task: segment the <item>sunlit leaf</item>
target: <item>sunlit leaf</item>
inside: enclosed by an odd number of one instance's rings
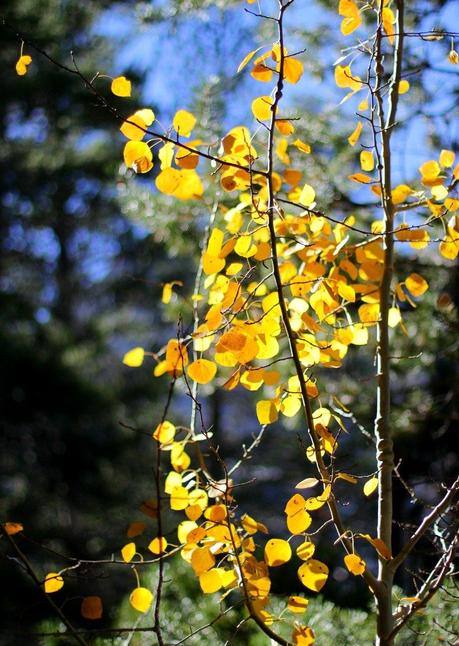
[[[215,363],[211,361],[204,359],[198,359],[189,365],[188,370],[188,375],[191,379],[200,384],[206,384],[210,382],[215,376],[217,371],[217,367]]]
[[[329,569],[326,564],[314,559],[310,559],[301,565],[298,571],[298,575],[302,584],[306,587],[314,591],[318,592],[322,589],[326,582],[329,574]]]
[[[314,555],[315,549],[315,545],[309,541],[305,541],[299,545],[296,549],[296,554],[301,560],[306,561],[310,559]]]
[[[136,546],[134,542],[131,542],[127,544],[121,549],[121,554],[124,561],[128,563],[130,562],[136,553]]]
[[[366,568],[366,564],[364,560],[356,554],[354,553],[352,554],[347,554],[344,558],[344,562],[349,572],[356,576],[363,574]]]
[[[141,613],[146,613],[150,609],[153,599],[153,595],[151,591],[146,588],[142,587],[136,587],[131,593],[129,600],[132,607],[136,610]]]
[[[27,69],[28,65],[30,65],[32,61],[32,57],[29,55],[21,55],[17,62],[15,67],[16,71],[16,72],[19,76],[23,76],[27,73]]]
[[[130,367],[140,367],[143,362],[145,353],[143,348],[137,347],[132,349],[125,354],[123,358],[123,363]]]
[[[309,604],[308,599],[300,596],[290,596],[288,600],[287,606],[290,612],[301,614],[305,612]]]
[[[365,483],[363,489],[364,494],[368,497],[369,496],[377,490],[378,486],[378,478],[374,476],[366,482]]]
[[[59,591],[64,585],[64,581],[63,577],[58,574],[59,573],[51,572],[46,575],[44,582],[44,589],[46,593],[53,593]]]
[[[265,561],[269,567],[276,567],[282,565],[290,560],[292,553],[290,545],[286,540],[280,539],[271,539],[265,544],[264,553]]]
[[[196,123],[196,117],[191,113],[185,110],[178,110],[175,115],[173,121],[173,126],[177,133],[182,136],[189,137]]]
[[[111,85],[111,92],[115,95],[121,97],[131,97],[131,81],[124,76],[120,76],[113,79]]]
[[[257,98],[252,102],[251,106],[253,115],[256,119],[261,121],[265,121],[270,119],[272,114],[271,109],[273,102],[273,98],[269,96],[262,96]]]
[[[166,550],[168,544],[167,540],[163,537],[156,537],[148,544],[148,548],[154,555],[164,554]]]

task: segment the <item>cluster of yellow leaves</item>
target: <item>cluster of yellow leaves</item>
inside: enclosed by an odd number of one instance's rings
[[[268,82],[272,80],[274,72],[280,73],[281,59],[282,58],[283,74],[283,79],[292,84],[296,84],[302,77],[304,70],[302,63],[296,58],[288,54],[288,50],[284,47],[283,55],[281,58],[281,49],[279,43],[274,43],[271,48],[264,53],[254,58],[255,56],[263,47],[253,50],[246,55],[239,65],[237,71],[239,73],[246,67],[248,63],[252,62],[251,76],[257,81]]]

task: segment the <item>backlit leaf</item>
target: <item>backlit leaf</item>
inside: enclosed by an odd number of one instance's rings
[[[153,599],[153,595],[149,589],[142,587],[136,587],[132,592],[129,599],[131,606],[136,610],[141,613],[146,613],[150,609]]]
[[[371,495],[378,487],[378,478],[374,476],[372,478],[367,481],[364,485],[363,490],[364,493],[367,497]]]
[[[214,378],[217,371],[217,367],[215,363],[211,361],[204,359],[198,359],[189,365],[188,370],[188,375],[191,379],[200,384],[207,384]]]
[[[32,59],[30,55],[22,55],[18,60],[15,67],[16,71],[16,73],[20,76],[22,76],[26,74],[28,65],[32,62]]]
[[[44,589],[46,593],[53,593],[58,591],[64,586],[64,582],[63,578],[59,574],[54,572],[51,572],[46,575],[44,582]]]
[[[289,610],[294,613],[304,613],[308,607],[309,603],[308,599],[300,596],[290,596],[288,600],[287,606]]]
[[[130,367],[140,367],[143,362],[145,353],[143,348],[137,347],[132,349],[125,354],[123,358],[123,363]]]
[[[185,110],[178,110],[175,115],[173,121],[173,126],[177,133],[182,136],[189,137],[196,123],[196,117],[191,113]]]
[[[269,96],[262,96],[255,99],[251,104],[252,112],[255,118],[261,121],[265,121],[270,119],[272,114],[271,109],[273,102],[273,98]]]
[[[349,572],[356,576],[361,574],[365,571],[366,567],[365,561],[362,559],[357,554],[353,553],[354,554],[347,554],[344,558],[345,565]]]
[[[314,559],[310,559],[301,565],[298,571],[298,575],[302,584],[306,587],[318,593],[322,589],[326,582],[329,574],[329,569],[326,564]]]
[[[131,542],[127,544],[121,549],[121,554],[124,561],[128,563],[131,561],[134,556],[136,552],[136,546],[134,542]]]
[[[131,97],[131,81],[124,76],[120,76],[113,79],[111,85],[111,92],[115,95],[121,97]]]
[[[280,539],[270,539],[265,545],[264,554],[267,565],[271,567],[276,567],[282,565],[290,560],[292,553],[290,545],[286,540]]]

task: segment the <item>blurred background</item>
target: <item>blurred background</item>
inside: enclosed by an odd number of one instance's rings
[[[166,380],[153,378],[149,367],[133,370],[121,364],[122,354],[135,345],[155,352],[175,331],[180,317],[186,330],[191,328],[194,272],[214,199],[232,207],[234,198],[209,182],[203,202],[179,203],[155,192],[151,175],[138,179],[121,164],[123,142],[116,123],[79,81],[25,45],[34,60],[25,79],[13,73],[23,36],[61,63],[71,66],[71,50],[83,74],[125,75],[133,81],[133,99],[109,99],[125,115],[144,105],[154,108],[158,122],[167,127],[176,109],[188,108],[198,116],[197,136],[214,143],[232,126],[251,122],[250,102],[261,90],[248,74],[235,75],[239,62],[250,49],[273,42],[272,25],[245,12],[240,2],[183,0],[139,1],[3,0],[1,14],[7,21],[1,27],[2,100],[0,104],[0,349],[1,359],[0,520],[21,522],[26,529],[20,545],[41,574],[63,566],[59,555],[96,559],[119,553],[129,521],[141,519],[140,504],[153,495],[151,433],[161,416],[167,390]],[[420,271],[432,288],[415,309],[405,311],[406,334],[394,332],[394,413],[398,458],[403,477],[428,504],[437,497],[437,481],[448,481],[457,470],[457,361],[459,288],[456,263],[443,260],[434,245],[420,251],[401,247],[396,272]],[[357,161],[346,140],[353,128],[353,105],[338,106],[341,96],[333,81],[332,63],[340,56],[339,20],[332,2],[309,3],[306,20],[304,2],[297,1],[289,15],[290,51],[304,48],[305,80],[288,90],[285,100],[291,115],[299,115],[298,136],[313,145],[314,155],[297,159],[320,198],[321,208],[371,221],[367,195],[349,186],[345,178]],[[445,38],[433,46],[415,39],[409,42],[405,68],[412,72],[410,93],[403,102],[394,163],[395,181],[410,183],[418,165],[443,148],[458,150],[458,67],[448,63],[450,40]],[[282,510],[295,484],[309,473],[303,457],[301,420],[285,418],[266,432],[262,445],[239,471],[240,482],[256,478],[255,488],[240,488],[239,505],[275,532],[283,532]],[[326,390],[353,411],[347,420],[349,434],[342,440],[341,469],[363,473],[373,472],[372,430],[374,371],[371,353],[350,352],[344,372],[319,374]],[[2,644],[51,643],[51,638],[25,637],[28,631],[44,631],[51,611],[16,563],[2,549]],[[206,389],[202,393],[205,417],[229,466],[239,458],[242,446],[258,431],[251,393]],[[108,566],[81,572],[70,585],[76,595],[104,593],[107,609],[100,628],[133,619],[120,614],[133,574]],[[324,534],[317,553],[329,564],[335,584],[325,586],[321,621],[329,621],[333,603],[365,614],[370,602],[359,580],[349,576],[332,553]],[[407,23],[410,30],[457,28],[458,1],[415,2]],[[344,487],[340,503],[357,530],[368,531],[373,501],[348,501]],[[396,545],[423,508],[409,503],[398,480]],[[178,576],[191,600],[196,593],[193,579],[180,562],[171,571],[171,600],[181,591],[173,589]],[[186,393],[179,391],[174,402],[175,422],[188,423],[190,405]],[[183,281],[169,306],[160,304],[163,283],[173,280]],[[279,593],[299,586],[294,568],[274,584]],[[412,569],[429,567],[430,547],[426,544],[413,558]],[[78,625],[87,626],[79,617],[79,606],[70,600],[64,608]],[[346,630],[361,617],[361,642],[349,633],[349,643],[366,643],[362,615],[356,614]],[[99,92],[109,96],[110,78],[97,80]],[[398,582],[412,592],[412,576],[408,573]],[[239,643],[265,644],[248,633]],[[198,607],[203,619],[212,612],[206,606]]]

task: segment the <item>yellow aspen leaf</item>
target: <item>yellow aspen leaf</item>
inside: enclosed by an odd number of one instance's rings
[[[296,396],[288,396],[282,400],[281,407],[281,411],[285,417],[294,417],[298,412],[301,408],[302,404],[300,398]]]
[[[382,20],[383,28],[387,35],[389,40],[390,44],[394,43],[395,28],[394,30],[395,17],[393,11],[388,7],[384,7],[382,11]]]
[[[250,73],[253,78],[261,82],[267,82],[271,81],[273,74],[273,70],[262,63],[256,63],[252,69]]]
[[[218,256],[221,252],[224,239],[224,232],[216,227],[211,230],[212,231],[210,235],[207,247],[207,251],[210,255],[214,256]]]
[[[312,646],[315,642],[315,636],[313,630],[308,626],[300,625],[296,625],[292,633],[292,641],[295,646]]]
[[[290,163],[290,158],[287,152],[288,147],[288,143],[286,139],[280,139],[277,144],[276,147],[276,153],[281,162],[287,165],[291,164]]]
[[[170,339],[167,344],[166,349],[166,369],[171,375],[178,376],[183,372],[183,368],[188,365],[189,358],[186,346],[176,339]]]
[[[366,568],[366,564],[364,560],[356,554],[347,554],[344,558],[344,562],[349,572],[356,576],[363,574]]]
[[[292,123],[288,120],[280,119],[276,119],[275,124],[276,129],[284,136],[288,136],[293,133],[295,129]]]
[[[283,539],[271,539],[265,544],[264,553],[265,561],[269,567],[275,567],[282,565],[290,560],[292,555],[292,550],[289,543]]]
[[[215,564],[215,558],[210,551],[209,547],[204,547],[202,548],[197,548],[192,552],[191,559],[191,564],[195,574],[199,576],[203,573],[211,569]]]
[[[21,55],[17,62],[16,63],[16,67],[15,65],[16,72],[19,76],[23,76],[27,73],[27,69],[28,65],[30,65],[32,61],[32,57],[29,55]]]
[[[350,66],[344,66],[336,65],[335,68],[335,82],[338,87],[343,88],[350,88],[354,92],[360,90],[362,86],[362,82],[359,76],[353,76]]]
[[[456,65],[459,63],[459,54],[456,50],[452,49],[451,49],[448,55],[448,61],[453,64]]]
[[[141,141],[146,134],[147,126],[151,125],[155,118],[154,112],[150,109],[141,109],[126,119],[121,126],[120,130],[123,135],[130,140]]]
[[[312,518],[310,514],[303,509],[292,514],[287,516],[286,524],[288,529],[291,534],[296,535],[300,534],[304,532],[308,529],[312,522]]]
[[[294,494],[288,501],[285,506],[284,511],[288,517],[300,511],[304,510],[305,501],[304,497],[300,494]]]
[[[46,575],[44,582],[44,589],[46,593],[50,594],[58,591],[64,586],[64,582],[63,577],[58,574],[59,573],[51,572]]]
[[[191,363],[188,367],[188,376],[194,381],[200,384],[206,384],[210,382],[215,376],[217,371],[217,367],[215,363],[211,361],[204,359],[199,359]]]
[[[134,556],[136,552],[136,544],[133,542],[131,542],[125,545],[124,545],[122,549],[121,550],[121,554],[123,559],[127,564],[131,561]]]
[[[344,18],[341,24],[340,29],[342,34],[346,36],[350,34],[354,31],[360,26],[362,22],[360,14],[350,17]]]
[[[356,173],[349,176],[348,175],[348,179],[354,182],[365,184],[369,184],[373,181],[372,178],[362,173]]]
[[[348,142],[351,146],[355,146],[355,145],[359,139],[363,128],[363,123],[359,120],[354,130],[348,138]]]
[[[362,22],[357,5],[351,0],[340,0],[338,11],[339,15],[344,16],[343,20],[340,27],[341,33],[346,36],[350,34],[358,28]]]
[[[178,110],[175,115],[173,119],[173,126],[177,133],[182,136],[189,137],[196,123],[196,119],[193,114],[185,110]]]
[[[427,281],[423,277],[416,273],[411,273],[405,281],[405,285],[409,292],[415,297],[419,297],[423,295],[428,289],[429,285]]]
[[[389,309],[388,316],[388,325],[392,328],[396,327],[400,322],[402,319],[400,311],[401,310],[397,307],[392,307]]]
[[[144,531],[146,526],[145,523],[139,521],[135,521],[135,522],[130,523],[127,530],[127,536],[130,538],[135,537],[141,535]]]
[[[307,207],[311,206],[314,202],[316,196],[315,191],[310,185],[306,183],[303,187],[300,194],[299,199],[299,203]]]
[[[409,81],[405,80],[401,80],[398,85],[398,91],[399,95],[401,95],[405,94],[409,91],[410,87],[410,85]]]
[[[111,92],[115,95],[121,97],[131,97],[131,81],[124,76],[120,76],[113,79],[111,85]]]
[[[431,193],[433,198],[438,201],[443,201],[448,195],[448,188],[443,185],[436,185],[431,187]]]
[[[419,169],[423,181],[430,181],[436,179],[440,173],[441,169],[437,161],[433,160],[429,160],[420,166]]]
[[[391,552],[383,540],[379,538],[374,538],[367,534],[360,534],[360,536],[369,542],[376,550],[379,555],[384,559],[389,560],[393,558]]]
[[[305,541],[299,545],[296,549],[296,554],[301,560],[306,561],[310,559],[314,555],[315,549],[315,545],[309,541]]]
[[[171,446],[171,464],[176,471],[180,473],[188,468],[190,464],[191,459],[184,449],[185,443],[183,442],[173,442]]]
[[[378,486],[378,478],[374,476],[372,478],[365,482],[363,489],[364,495],[368,497],[377,490]]]
[[[455,154],[452,150],[443,149],[440,154],[439,159],[440,165],[445,168],[450,168],[453,166],[455,158]]]
[[[170,505],[171,509],[175,511],[179,511],[185,509],[189,504],[189,492],[185,487],[181,486],[177,486],[172,489],[170,496]]]
[[[90,620],[96,620],[101,618],[103,614],[103,608],[102,599],[98,596],[88,596],[83,598],[80,611],[83,618]]]
[[[152,158],[152,153],[150,147],[145,142],[139,141],[128,141],[124,147],[123,156],[125,164],[129,168],[133,168],[138,173],[146,173],[153,167]]]
[[[3,528],[6,533],[12,536],[24,530],[23,526],[21,523],[11,522],[7,522],[3,524]]]
[[[175,145],[171,142],[167,142],[159,149],[158,154],[161,163],[160,166],[161,170],[171,167],[172,162],[174,155]]]
[[[318,592],[323,588],[327,580],[329,572],[327,565],[320,561],[314,559],[310,559],[301,565],[298,571],[298,575],[301,582],[304,586],[311,590]]]
[[[123,358],[123,363],[130,367],[140,367],[143,362],[145,353],[143,348],[137,347],[132,349],[125,354]]]
[[[301,78],[303,74],[304,70],[303,64],[298,60],[294,58],[288,57],[284,59],[284,77],[286,81],[292,84],[296,84]]]
[[[154,555],[164,554],[166,550],[168,544],[167,540],[163,537],[156,537],[148,544],[148,548]]]
[[[170,167],[165,167],[158,175],[155,180],[155,184],[158,190],[162,193],[169,195],[171,195],[175,192],[179,185],[181,176],[180,171],[174,168]]]
[[[226,263],[224,259],[218,257],[210,254],[207,252],[203,254],[202,262],[203,264],[203,270],[206,275],[211,275],[215,274],[219,272],[224,268]]]
[[[219,504],[217,505],[213,505],[207,508],[204,513],[205,518],[214,522],[220,522],[224,520],[227,516],[227,510],[224,504]]]
[[[194,530],[199,526],[194,521],[190,520],[185,520],[180,523],[177,528],[177,532],[178,540],[180,544],[186,544],[188,535]]]
[[[262,46],[256,49],[249,52],[244,58],[239,65],[237,69],[237,73],[241,72],[245,67],[252,59],[257,52],[261,49],[262,49]]]
[[[300,614],[305,612],[308,606],[309,602],[306,598],[299,596],[290,596],[288,600],[287,606],[289,611],[291,612]]]
[[[439,250],[441,255],[445,258],[449,260],[455,260],[459,253],[459,249],[455,242],[448,239],[440,241]]]
[[[171,494],[171,493],[174,488],[182,485],[182,478],[181,474],[174,471],[168,473],[165,481],[164,488],[165,493]]]
[[[311,488],[317,485],[320,482],[315,478],[306,478],[301,481],[296,485],[295,486],[296,489],[304,489]]]
[[[153,599],[153,595],[151,591],[146,588],[142,587],[136,587],[132,592],[129,599],[131,606],[136,610],[141,613],[146,613],[150,609]]]
[[[165,420],[157,426],[153,434],[153,438],[162,444],[168,444],[172,442],[175,436],[176,428],[171,422]]]
[[[362,170],[367,171],[372,171],[374,168],[374,160],[372,151],[364,150],[360,152],[360,163]]]
[[[188,519],[195,521],[196,520],[202,515],[202,508],[198,505],[191,505],[185,509],[185,513]]]
[[[310,154],[312,149],[310,145],[304,142],[299,139],[296,139],[293,143],[293,144],[297,149],[306,154]]]
[[[214,568],[209,570],[202,573],[199,577],[199,582],[201,588],[204,593],[209,594],[216,592],[221,589],[222,585],[222,580],[220,574],[219,568]]]
[[[241,518],[241,524],[245,531],[250,535],[252,535],[260,531],[264,533],[269,533],[265,525],[257,521],[253,518],[247,514],[244,514]]]
[[[328,500],[331,494],[331,485],[327,485],[319,496],[308,498],[305,502],[305,509],[309,511],[313,511],[322,507]]]
[[[272,401],[268,400],[263,400],[256,403],[256,412],[259,423],[263,425],[268,424],[275,422],[278,418],[278,413],[275,405]]]
[[[170,303],[172,297],[173,289],[176,286],[183,286],[183,285],[182,281],[172,281],[172,282],[164,284],[162,294],[162,301],[165,305],[166,304]]]
[[[257,98],[252,102],[251,106],[252,112],[255,118],[260,121],[264,121],[269,120],[272,114],[271,109],[273,102],[273,98],[270,96],[262,96]]]

